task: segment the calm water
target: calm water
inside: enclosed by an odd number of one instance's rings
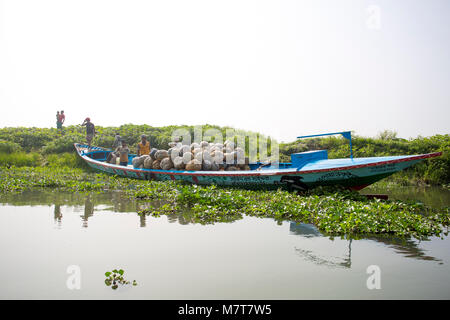
[[[419,201],[436,208],[441,208],[446,206],[450,206],[450,190],[439,187],[415,187],[411,186],[407,187],[397,187],[393,188],[375,187],[371,186],[366,188],[361,191],[362,194],[387,194],[389,197],[389,199],[396,199],[406,201]]]
[[[118,193],[84,195],[64,193],[30,192],[17,195],[0,196],[0,250],[1,254],[0,273],[0,299],[9,299],[241,299],[406,299],[419,298],[450,299],[450,239],[432,238],[422,242],[410,239],[382,238],[370,238],[359,240],[332,239],[322,235],[312,225],[284,222],[278,225],[274,220],[248,217],[234,222],[203,225],[189,223],[189,218],[181,216],[141,217],[135,211],[149,204],[132,201]],[[139,286],[122,288],[115,291],[104,285],[104,272],[122,267],[128,280],[137,280]],[[365,271],[369,265],[378,265],[381,271],[381,289],[368,290],[366,283],[369,274]],[[67,273],[67,268],[74,265],[80,268],[81,289],[69,290],[66,283],[71,274]]]

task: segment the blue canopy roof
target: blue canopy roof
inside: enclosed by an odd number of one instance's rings
[[[342,132],[326,133],[322,134],[310,135],[296,137],[298,138],[296,139],[305,138],[315,137],[332,135],[340,134],[349,141],[350,147],[350,158],[353,159],[352,145],[351,138],[351,131],[344,131]]]

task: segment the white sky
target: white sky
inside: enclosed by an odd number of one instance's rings
[[[450,0],[325,1],[195,0],[132,1],[66,0],[44,1],[0,0],[0,126],[54,127],[56,110],[66,110],[66,124],[79,124],[88,115],[96,125],[115,126],[128,123],[158,126],[177,124],[215,124],[262,132],[284,141],[292,141],[299,135],[354,129],[360,135],[373,136],[385,129],[395,130],[403,138],[449,133],[450,97]],[[376,11],[367,8],[375,4]]]

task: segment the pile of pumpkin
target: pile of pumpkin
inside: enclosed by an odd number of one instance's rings
[[[249,159],[245,156],[245,152],[241,147],[236,147],[233,142],[227,141],[223,144],[219,143],[210,143],[206,141],[189,145],[184,145],[178,142],[173,142],[169,143],[170,150],[158,150],[153,148],[149,155],[140,156],[132,159],[133,168],[159,169],[166,170],[176,169],[177,170],[200,171],[227,171],[250,170],[249,163]]]

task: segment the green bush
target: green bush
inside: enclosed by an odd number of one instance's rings
[[[23,151],[20,145],[16,143],[9,141],[0,140],[0,153],[11,153]]]
[[[9,167],[13,166],[18,167],[26,167],[24,166],[33,167],[40,166],[42,161],[42,157],[37,153],[30,153],[18,152],[16,153],[0,153],[0,166],[4,166]]]
[[[45,161],[46,159],[45,164],[51,167],[62,167],[66,166],[71,168],[78,167],[79,165],[79,160],[78,162],[79,157],[74,153],[63,153],[61,154],[53,154],[47,155]]]
[[[449,153],[445,153],[443,156],[429,161],[428,167],[426,165],[424,177],[426,182],[438,184],[448,184],[450,180],[450,158]]]
[[[42,152],[45,154],[60,153],[71,152],[75,152],[74,145],[75,142],[81,142],[85,140],[81,135],[82,134],[73,134],[69,135],[65,135],[60,137],[50,142],[45,146],[42,148]]]
[[[20,145],[23,150],[27,152],[34,151],[38,150],[54,139],[58,136],[56,129],[38,128],[30,128],[19,127],[15,128],[6,128],[0,129],[0,140],[8,141],[16,143]]]

